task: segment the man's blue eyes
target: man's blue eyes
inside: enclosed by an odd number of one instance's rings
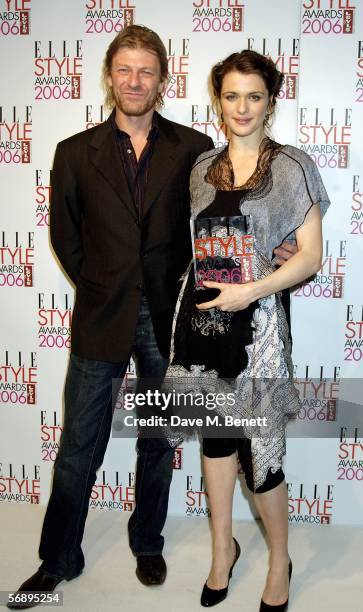
[[[130,71],[126,68],[119,68],[118,70],[117,68],[117,72],[122,73],[127,73]],[[141,71],[140,73],[148,76],[152,76],[153,73],[145,70],[146,71]]]

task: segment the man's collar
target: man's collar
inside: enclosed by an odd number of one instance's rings
[[[157,136],[159,128],[159,124],[158,119],[159,115],[155,110],[152,117],[152,122],[151,127],[149,133],[147,137],[148,140],[153,139]],[[118,136],[122,138],[130,138],[129,134],[123,130],[119,128],[116,122],[116,113],[114,109],[110,117],[112,126]]]

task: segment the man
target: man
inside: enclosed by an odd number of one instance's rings
[[[75,135],[57,145],[52,175],[51,242],[62,266],[76,287],[76,296],[72,324],[72,350],[66,379],[64,425],[59,451],[55,462],[52,490],[44,521],[39,551],[42,563],[38,571],[20,586],[20,591],[52,591],[62,579],[70,580],[83,572],[84,560],[81,545],[92,487],[96,479],[96,471],[101,466],[110,434],[113,409],[111,397],[113,378],[122,378],[131,356],[135,358],[139,377],[162,379],[167,369],[172,318],[177,295],[177,284],[191,257],[189,229],[189,174],[198,154],[213,148],[212,140],[199,132],[167,120],[157,113],[167,81],[168,69],[166,50],[158,35],[147,28],[135,25],[127,28],[112,41],[106,53],[103,72],[106,89],[106,102],[115,107],[109,119],[99,126]],[[164,539],[161,534],[166,518],[172,470],[173,451],[164,439],[137,438],[136,491],[136,506],[128,524],[130,545],[137,559],[137,576],[144,585],[162,584],[166,576],[166,565],[162,555]],[[27,602],[8,606],[22,608],[34,606]]]
[[[138,373],[141,378],[162,378],[167,368],[172,317],[177,295],[177,283],[191,257],[189,230],[189,177],[192,165],[199,154],[213,147],[213,140],[195,130],[166,120],[154,110],[160,105],[168,74],[168,62],[165,48],[158,35],[143,26],[129,26],[112,41],[106,53],[104,69],[107,102],[116,107],[105,123],[67,139],[57,146],[52,174],[51,242],[62,266],[77,288],[72,325],[72,348],[65,386],[64,428],[54,469],[53,486],[43,526],[39,554],[43,561],[37,573],[20,586],[21,591],[52,591],[62,579],[70,580],[82,572],[84,561],[81,544],[91,491],[108,443],[112,418],[112,379],[123,377],[131,354],[135,357]],[[139,438],[137,443],[136,506],[129,522],[130,545],[137,558],[137,577],[146,585],[163,583],[166,575],[166,565],[161,553],[164,539],[161,534],[165,522],[172,471],[173,451],[163,439]]]

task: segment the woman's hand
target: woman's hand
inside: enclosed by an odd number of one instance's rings
[[[204,281],[203,284],[206,287],[220,290],[220,294],[214,300],[196,305],[198,309],[203,310],[210,309],[215,307],[223,311],[233,312],[247,308],[256,298],[254,288],[255,283],[236,284],[232,283],[223,283],[212,281]]]
[[[321,216],[319,205],[313,204],[307,213],[303,224],[296,230],[297,252],[290,257],[282,266],[267,276],[251,283],[239,284],[220,283],[213,281],[206,281],[202,284],[208,288],[215,288],[220,290],[220,294],[214,300],[197,305],[197,309],[204,310],[216,307],[223,311],[233,312],[247,308],[252,302],[278,292],[286,288],[294,286],[317,272],[321,268],[322,248]]]

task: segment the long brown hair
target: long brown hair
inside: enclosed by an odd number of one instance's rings
[[[220,101],[223,80],[227,73],[232,71],[236,71],[247,74],[257,74],[263,79],[269,94],[270,99],[269,110],[267,117],[268,120],[273,114],[277,96],[281,89],[284,78],[283,74],[277,69],[272,59],[261,54],[255,51],[246,49],[241,52],[237,52],[230,55],[224,60],[214,65],[211,71],[211,82],[214,98],[214,105]]]

